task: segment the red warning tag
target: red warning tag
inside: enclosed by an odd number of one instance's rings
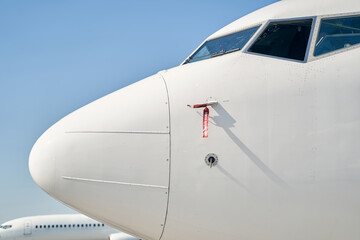
[[[203,138],[208,138],[208,130],[209,114],[209,110],[206,106],[203,111]]]
[[[213,106],[217,104],[219,102],[215,101],[209,101],[211,102],[201,104],[189,105],[187,105],[188,107],[193,108],[204,108],[203,113],[203,138],[208,138],[208,134],[209,116],[209,110],[207,106]]]

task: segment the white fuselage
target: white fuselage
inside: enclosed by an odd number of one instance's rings
[[[220,30],[208,38],[206,42],[244,31],[256,31],[251,35],[244,35],[237,40],[249,38],[244,44],[227,52],[221,49],[213,55],[205,54],[203,59],[190,57],[180,66],[161,72],[102,98],[70,114],[46,131],[35,144],[30,156],[29,166],[33,178],[39,186],[52,196],[77,210],[119,229],[148,240],[265,240],[333,240],[337,239],[360,240],[360,37],[360,0],[287,0],[281,1],[243,17]],[[195,109],[187,106],[217,102],[209,107],[208,138],[203,138],[203,108]],[[291,29],[294,37],[286,55],[282,52]],[[205,161],[212,154],[217,156],[216,166]],[[193,53],[200,55],[210,49]],[[319,38],[321,28],[325,35]]]
[[[0,239],[3,240],[107,240],[111,234],[117,234],[119,231],[82,215],[77,214],[75,215],[51,215],[27,217],[16,219],[3,224],[0,226],[7,226],[4,228],[0,228]]]

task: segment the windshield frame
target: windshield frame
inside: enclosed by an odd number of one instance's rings
[[[198,52],[206,43],[211,41],[225,37],[238,33],[255,28],[257,28],[255,32],[252,35],[241,48],[232,49],[227,51],[218,52],[215,54],[210,54],[198,57],[192,58],[193,59],[202,58],[208,56],[212,56],[201,60],[197,60],[200,61],[207,60],[216,57],[224,55],[235,52],[243,52],[253,40],[254,37],[258,35],[259,31],[263,28],[264,20],[263,22],[259,22],[255,24],[249,25],[245,28],[231,32],[226,33],[226,34],[209,39],[209,38],[205,39],[185,60],[181,63],[181,65],[185,65],[189,63],[193,63],[197,61],[192,62],[188,62],[190,61],[192,56]]]
[[[336,14],[322,15],[318,17],[317,27],[316,25],[317,31],[316,36],[314,36],[314,40],[312,52],[311,56],[310,56],[313,61],[323,58],[330,57],[328,56],[336,55],[343,52],[350,51],[352,50],[360,47],[360,43],[356,44],[349,46],[351,47],[343,48],[339,49],[322,54],[318,55],[315,55],[316,46],[320,32],[320,31],[322,20],[328,20],[342,18],[360,17],[360,12],[354,12],[350,13],[344,13]]]
[[[308,62],[310,57],[311,57],[312,45],[314,40],[314,36],[317,29],[318,16],[307,16],[303,17],[290,18],[280,19],[269,19],[261,28],[251,40],[248,44],[244,49],[244,53],[264,57],[277,59],[291,62],[302,63],[306,63]],[[288,22],[306,20],[308,19],[312,19],[311,30],[310,32],[308,41],[305,55],[304,60],[299,60],[269,55],[254,52],[250,52],[249,50],[253,45],[256,41],[268,27],[271,23],[278,22]]]

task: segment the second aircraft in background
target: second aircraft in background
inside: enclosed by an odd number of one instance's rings
[[[128,235],[87,217],[79,214],[73,215],[54,215],[36,216],[20,218],[6,222],[0,226],[0,239],[3,240],[108,240],[138,240],[138,238]]]

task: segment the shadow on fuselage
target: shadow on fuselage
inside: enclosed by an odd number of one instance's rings
[[[213,108],[218,115],[211,117],[212,123],[217,126],[222,128],[225,132],[232,140],[247,156],[266,176],[272,181],[280,187],[288,189],[290,187],[283,180],[264,163],[261,159],[242,142],[230,129],[235,127],[236,120],[230,115],[220,103],[213,107]],[[239,184],[246,189],[244,185],[238,182],[237,179],[232,176],[226,171],[220,167],[220,171],[222,172],[238,184]]]

